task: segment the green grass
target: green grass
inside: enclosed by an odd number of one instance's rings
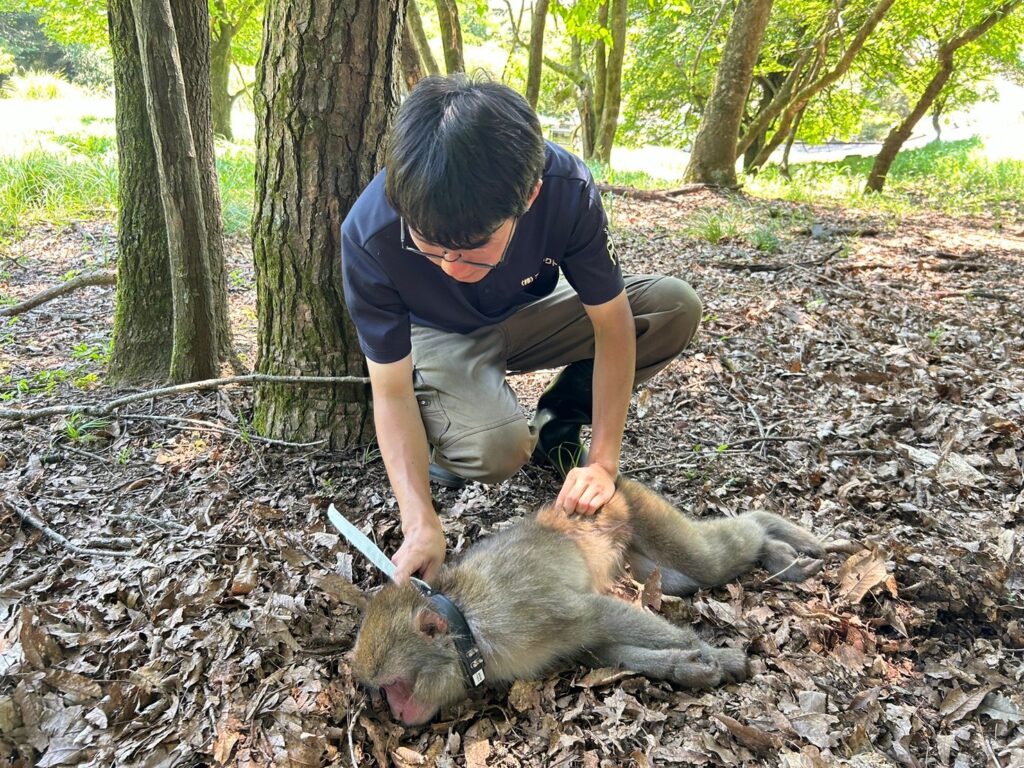
[[[873,161],[872,157],[853,157],[841,161],[802,163],[791,166],[792,180],[785,179],[774,165],[765,169],[756,177],[747,179],[746,190],[760,197],[780,198],[798,202],[834,202],[853,207],[874,209],[899,213],[917,209],[930,209],[952,214],[972,214],[1011,215],[1019,211],[1024,195],[1024,160],[989,160],[984,156],[980,140],[976,139],[948,142],[933,142],[921,148],[901,152],[891,168],[882,194],[864,193],[864,185]]]
[[[13,234],[22,225],[40,221],[60,223],[79,218],[94,218],[112,215],[116,208],[117,182],[116,161],[109,157],[95,157],[69,154],[65,156],[41,150],[37,150],[17,157],[0,157],[0,236]]]
[[[48,136],[61,149],[39,149],[17,156],[0,156],[0,237],[9,236],[25,225],[43,221],[60,224],[83,218],[112,217],[117,207],[117,169],[116,146],[112,136],[87,133],[75,133]],[[254,161],[251,148],[220,149],[217,166],[221,184],[221,196],[225,231],[230,234],[248,231],[253,202]]]
[[[66,97],[79,93],[80,89],[56,73],[36,71],[30,71],[19,75],[11,76],[4,84],[0,92],[0,98],[12,98],[30,100],[52,100]]]

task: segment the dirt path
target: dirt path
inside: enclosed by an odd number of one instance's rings
[[[672,204],[614,200],[611,205],[623,261],[631,271],[662,271],[689,279],[705,300],[706,321],[695,345],[636,398],[626,435],[623,467],[698,516],[776,510],[847,546],[830,556],[823,575],[797,586],[768,583],[764,572],[687,600],[666,600],[661,610],[720,643],[749,648],[756,672],[748,683],[706,693],[687,693],[634,676],[572,668],[479,697],[426,728],[403,730],[392,723],[380,701],[354,687],[345,659],[357,622],[350,581],[366,589],[380,580],[324,523],[322,510],[330,500],[371,527],[386,550],[398,545],[396,515],[381,463],[372,445],[344,454],[281,450],[249,438],[249,396],[240,390],[153,402],[97,424],[83,419],[0,426],[0,550],[0,765],[349,765],[443,766],[884,765],[1024,766],[1024,573],[1021,566],[1024,435],[1024,230],[921,214],[901,221],[861,219],[835,211],[697,195]],[[0,327],[0,389],[11,408],[109,397],[100,384],[112,313],[112,289],[88,288]],[[22,299],[73,271],[111,263],[111,225],[91,222],[64,230],[35,230],[0,254],[0,294]],[[453,551],[556,493],[555,477],[531,466],[505,484],[437,494]],[[782,248],[767,254],[737,241],[713,245],[680,235],[695,219],[738,204],[753,221],[775,222]],[[254,348],[254,291],[244,243],[233,243],[231,284],[237,342],[249,362]],[[77,545],[124,551],[121,558],[80,557],[20,522],[8,505],[27,507]],[[546,377],[535,374],[515,380],[528,410]]]

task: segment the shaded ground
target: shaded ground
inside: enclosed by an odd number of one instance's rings
[[[767,583],[763,571],[687,600],[665,600],[660,610],[719,643],[749,648],[755,673],[749,682],[706,693],[686,693],[636,676],[569,668],[450,709],[433,726],[404,730],[392,723],[380,699],[354,687],[345,658],[357,624],[350,581],[365,589],[381,581],[327,526],[321,510],[332,500],[392,551],[399,542],[394,503],[373,446],[338,455],[264,445],[249,433],[249,395],[241,389],[146,403],[100,423],[76,418],[0,427],[0,765],[467,765],[898,765],[1024,766],[1024,577],[1021,566],[1024,435],[1023,230],[924,215],[900,221],[859,220],[835,211],[696,195],[675,203],[610,200],[623,261],[631,271],[661,271],[688,279],[706,301],[706,322],[693,348],[637,396],[626,433],[623,468],[700,517],[762,508],[781,512],[840,544],[820,576],[798,586]],[[0,390],[13,408],[111,397],[99,385],[112,311],[112,289],[89,289],[41,307],[0,330]],[[0,254],[0,292],[19,298],[112,258],[110,225],[87,224],[60,231],[35,230]],[[437,494],[454,552],[557,492],[554,476],[530,466],[505,484]],[[682,235],[696,218],[737,206],[754,221],[774,222],[782,248],[769,254],[736,241],[712,245]],[[231,286],[238,343],[251,356],[254,295],[243,243],[234,243]],[[77,555],[21,522],[11,505],[31,510],[78,546],[124,550],[118,559]],[[517,378],[524,403],[533,403],[544,375]],[[623,589],[641,600],[639,584]]]

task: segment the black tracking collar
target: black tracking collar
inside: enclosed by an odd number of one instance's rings
[[[413,581],[424,596],[428,598],[438,611],[447,621],[468,682],[471,687],[478,687],[485,681],[484,662],[482,655],[474,639],[468,623],[460,610],[446,595],[433,589],[424,582],[417,579]]]

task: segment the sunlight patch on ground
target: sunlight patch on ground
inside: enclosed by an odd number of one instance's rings
[[[56,145],[49,137],[53,135],[92,133],[99,135],[114,135],[114,98],[83,93],[74,97],[48,100],[0,99],[0,155],[17,156],[35,150],[53,150]]]

